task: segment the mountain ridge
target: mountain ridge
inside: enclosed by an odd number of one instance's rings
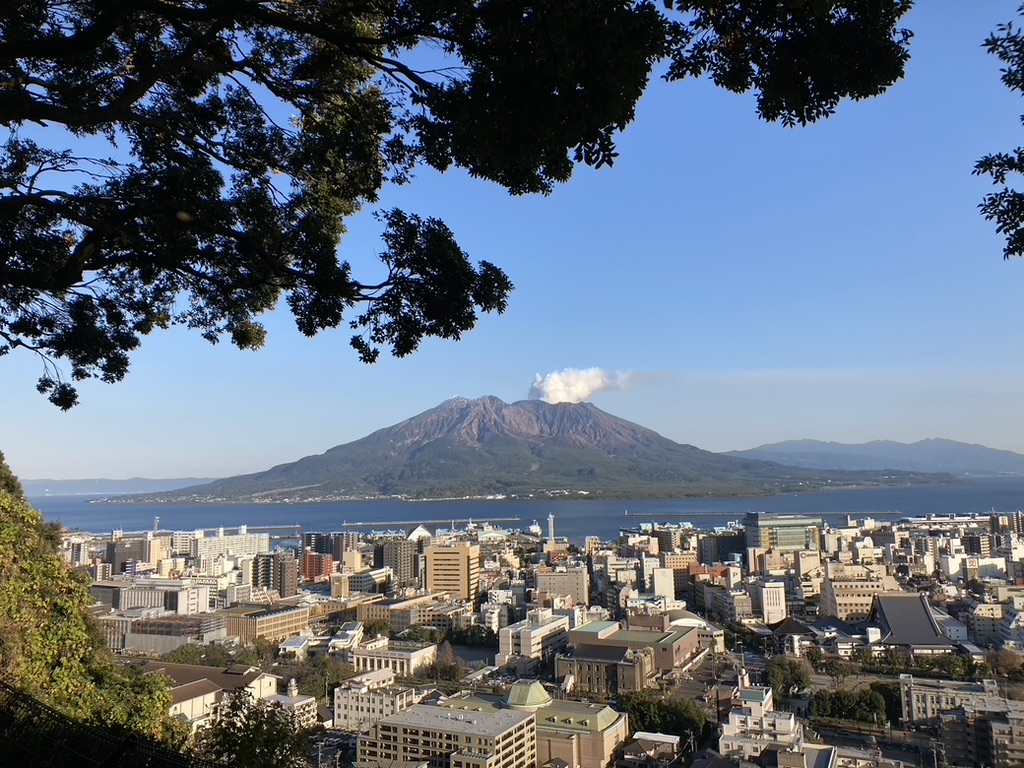
[[[995,476],[1009,474],[1024,475],[1024,455],[975,443],[968,443],[942,438],[928,438],[911,443],[888,440],[875,440],[864,443],[845,443],[809,439],[791,440],[768,444],[745,450],[728,452],[723,455],[759,460],[778,461],[806,469],[827,469],[844,471],[889,469],[922,472],[943,472],[956,475]]]
[[[725,456],[669,440],[653,430],[611,415],[590,403],[551,404],[535,399],[508,404],[492,395],[475,399],[455,397],[412,417],[351,442],[259,472],[228,478],[162,495],[162,500],[303,501],[393,497],[414,498],[525,497],[589,496],[628,498],[727,495],[764,495],[778,492],[866,484],[925,482],[943,479],[894,472],[884,477],[861,473],[825,473],[791,468],[770,462]]]

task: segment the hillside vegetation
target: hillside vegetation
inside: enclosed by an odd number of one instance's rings
[[[75,720],[119,731],[174,742],[180,735],[176,725],[166,715],[170,701],[165,677],[142,675],[133,668],[117,665],[87,613],[92,600],[87,576],[71,569],[59,555],[59,527],[46,524],[39,513],[28,504],[20,485],[0,454],[0,678]]]

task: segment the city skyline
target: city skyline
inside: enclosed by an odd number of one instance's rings
[[[517,286],[506,315],[486,318],[459,343],[428,341],[410,358],[363,366],[350,350],[345,330],[305,340],[283,309],[268,317],[269,346],[255,354],[209,344],[180,329],[147,337],[126,381],[114,386],[86,382],[80,406],[63,415],[32,389],[40,364],[28,355],[5,356],[1,389],[7,409],[0,447],[14,471],[25,478],[223,476],[258,471],[342,444],[415,415],[453,396],[497,396],[509,403],[527,397],[537,378],[566,369],[601,369],[615,384],[592,395],[594,405],[681,442],[720,452],[800,437],[855,442],[942,437],[1023,452],[1020,346],[1024,332],[1014,320],[1024,265],[1001,260],[1002,240],[976,210],[991,184],[970,174],[980,156],[1020,145],[1022,100],[999,82],[999,64],[980,44],[999,23],[1017,19],[1016,3],[993,2],[965,16],[949,1],[915,7],[905,22],[915,33],[906,78],[880,98],[841,105],[833,118],[808,128],[789,129],[756,121],[752,97],[727,94],[707,83],[651,84],[612,169],[581,169],[549,198],[511,198],[497,187],[459,173],[422,172],[410,186],[386,190],[378,208],[398,207],[445,219],[472,258],[499,264]],[[378,230],[367,210],[355,218],[340,253],[356,271],[373,275]]]

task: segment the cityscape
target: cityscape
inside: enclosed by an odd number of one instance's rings
[[[322,531],[235,528],[182,531],[159,530],[105,535],[65,532],[61,554],[71,566],[91,572],[95,620],[115,655],[171,679],[172,715],[197,732],[217,719],[221,702],[239,687],[289,713],[295,728],[318,733],[313,742],[317,764],[618,768],[748,765],[818,768],[934,765],[1024,765],[1024,688],[1019,653],[1024,636],[1024,512],[935,516],[886,521],[851,516],[840,526],[807,514],[755,512],[715,530],[699,530],[684,522],[645,522],[628,514],[615,541],[591,535],[576,543],[558,535],[556,514],[521,530],[486,522],[412,525],[397,529]],[[673,729],[660,727],[642,702],[670,702],[684,713]],[[267,654],[262,663],[237,663],[238,651],[257,646]]]
[[[961,3],[902,0],[230,0],[7,0],[0,16],[0,766],[40,768],[1024,768],[1024,326],[1019,319],[1024,247],[1024,5],[1018,0]]]

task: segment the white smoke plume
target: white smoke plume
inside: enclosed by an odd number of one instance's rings
[[[569,368],[543,375],[537,374],[528,394],[529,399],[538,399],[551,403],[577,403],[587,401],[598,391],[622,390],[629,386],[632,375],[626,372],[610,372],[595,367],[586,369],[575,369]]]

